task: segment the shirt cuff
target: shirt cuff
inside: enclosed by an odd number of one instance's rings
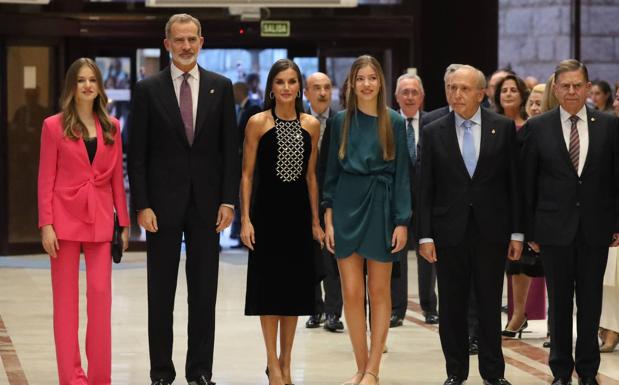
[[[512,233],[511,236],[511,240],[516,241],[524,242],[524,233]]]
[[[432,238],[423,238],[419,240],[419,244],[430,243],[434,243],[434,242]]]
[[[227,207],[233,210],[233,211],[235,210],[235,206],[231,204],[222,203],[220,206]]]

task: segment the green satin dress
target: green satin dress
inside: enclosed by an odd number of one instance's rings
[[[409,178],[409,162],[406,138],[405,122],[401,115],[389,109],[396,147],[395,160],[384,161],[377,131],[377,118],[358,111],[353,115],[349,132],[349,138],[344,159],[340,159],[338,155],[345,112],[341,111],[329,120],[331,134],[327,164],[323,189],[323,207],[332,208],[335,240],[335,258],[345,258],[356,252],[365,258],[383,262],[392,262],[397,260],[397,254],[391,254],[391,241],[394,228],[399,225],[408,226],[411,214],[411,196]]]

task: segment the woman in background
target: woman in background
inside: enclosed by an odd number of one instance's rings
[[[106,107],[108,99],[103,88],[100,70],[91,59],[81,58],[72,63],[67,72],[61,98],[62,112],[45,119],[42,130],[38,184],[39,225],[44,249],[50,255],[54,313],[53,320],[59,381],[60,385],[90,384],[109,385],[111,380],[111,244],[114,225],[114,211],[116,211],[120,226],[124,227],[122,234],[124,249],[127,249],[129,223],[123,179],[122,145],[118,120],[107,115]],[[79,317],[78,309],[80,249],[84,250],[86,266],[87,294],[87,309],[86,354],[88,361],[88,375],[82,369],[78,339]]]
[[[600,348],[600,353],[606,353],[613,352],[619,342],[619,263],[618,259],[619,248],[611,248],[609,251],[609,256],[604,279],[602,310],[600,322],[600,336],[602,340],[602,345]],[[619,91],[617,89],[613,105],[615,114],[619,117]]]
[[[611,89],[609,83],[605,81],[601,80],[593,80],[590,95],[593,105],[596,110],[602,111],[610,114],[614,114],[613,105],[613,97]]]

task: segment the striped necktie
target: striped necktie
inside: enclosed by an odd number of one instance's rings
[[[188,78],[190,74],[186,72],[182,74],[183,80],[181,84],[179,98],[179,105],[187,139],[190,146],[193,144],[194,135],[193,120],[193,110],[192,95],[190,87],[188,83]]]
[[[579,116],[572,115],[569,119],[571,122],[570,138],[569,147],[569,153],[570,159],[577,173],[578,173],[579,169],[579,163],[580,145],[579,136],[577,128],[577,123],[579,119]]]
[[[414,119],[415,118],[406,118],[407,124],[406,128],[407,140],[407,146],[409,154],[410,159],[414,164],[416,157],[416,149],[415,132],[414,127],[412,123]]]

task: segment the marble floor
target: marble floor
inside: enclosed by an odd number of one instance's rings
[[[49,385],[57,383],[52,328],[52,308],[49,263],[47,256],[0,257],[0,385]],[[247,254],[241,250],[224,249],[221,255],[214,369],[214,380],[219,385],[256,385],[269,384],[264,372],[265,360],[258,318],[243,316]],[[113,266],[113,385],[148,385],[148,361],[145,253],[132,252],[126,255],[122,264]],[[424,324],[418,305],[415,254],[410,252],[409,310],[403,326],[390,330],[388,342],[389,353],[385,354],[381,372],[381,385],[441,385],[444,379],[444,362],[440,346],[437,327]],[[333,334],[321,329],[305,329],[303,317],[299,322],[293,354],[293,380],[298,385],[319,385],[338,384],[355,372],[352,351],[346,333]],[[552,377],[546,364],[548,352],[541,347],[545,334],[545,321],[532,321],[522,340],[505,341],[503,349],[506,361],[506,377],[515,385],[528,385],[549,383]],[[185,275],[181,265],[175,315],[174,361],[177,367],[177,384],[184,384],[184,354],[186,347],[186,321],[187,317]],[[601,356],[600,381],[601,385],[619,385],[619,351]],[[473,355],[468,385],[481,385],[482,381],[477,372],[477,358]],[[84,273],[81,274],[81,290],[84,290]],[[82,326],[86,317],[82,311]],[[83,342],[84,330],[80,330]],[[86,309],[82,300],[81,309]]]

